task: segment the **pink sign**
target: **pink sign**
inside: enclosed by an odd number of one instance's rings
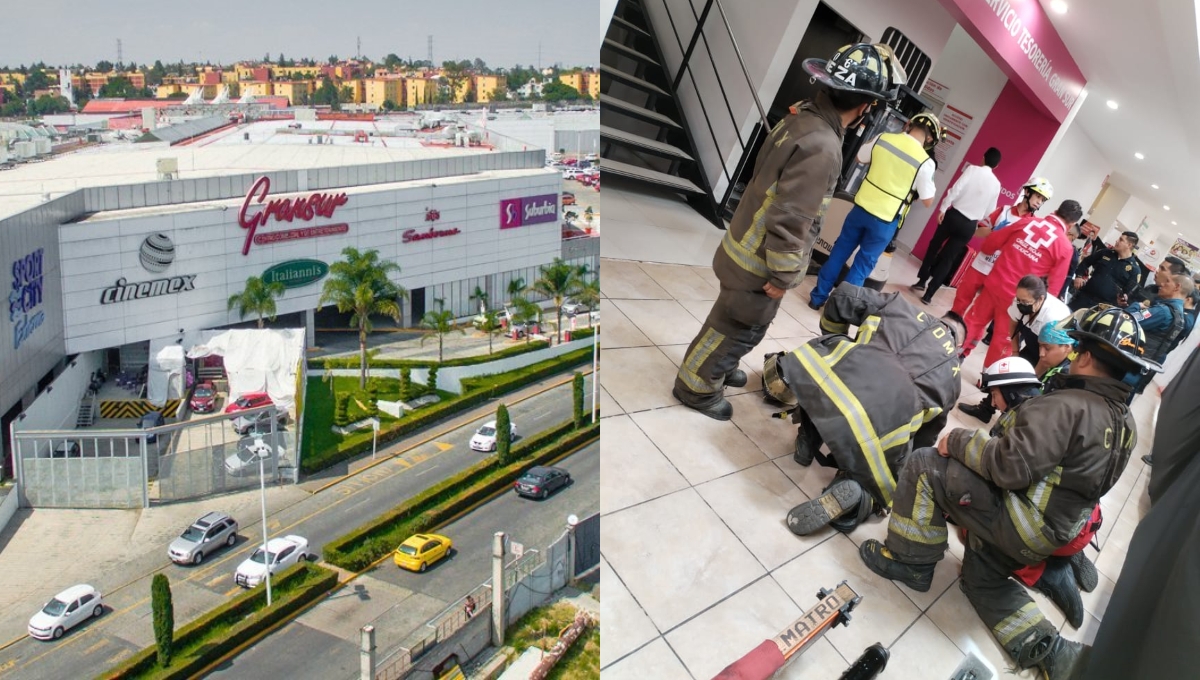
[[[518,227],[522,225],[521,216],[521,207],[522,199],[512,199],[502,200],[500,204],[501,210],[501,229]]]
[[[941,0],[941,3],[1031,101],[1036,102],[1060,124],[1064,121],[1087,82],[1037,0]]]
[[[317,218],[331,218],[338,207],[347,203],[348,199],[346,193],[330,194],[316,192],[301,198],[275,199],[268,201],[271,184],[269,177],[264,176],[257,179],[248,192],[238,215],[238,225],[247,232],[242,255],[248,255],[251,243],[262,245],[275,242],[345,233],[349,230],[346,223],[317,227],[294,229],[275,233],[257,234],[257,230],[273,218],[275,222],[311,221]],[[263,205],[261,209],[253,211],[255,205]]]

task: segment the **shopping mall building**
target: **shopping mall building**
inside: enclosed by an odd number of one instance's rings
[[[0,341],[0,398],[6,463],[11,462],[9,426],[78,354],[109,349],[106,367],[121,357],[148,355],[151,341],[182,342],[184,334],[244,322],[226,303],[253,275],[283,282],[287,292],[277,301],[278,315],[305,321],[309,347],[314,346],[314,312],[328,269],[346,247],[378,251],[381,258],[400,265],[392,280],[409,290],[401,325],[412,327],[440,300],[459,317],[475,313],[471,294],[477,286],[501,301],[512,279],[536,280],[539,267],[560,256],[598,270],[598,240],[586,247],[562,241],[559,221],[561,175],[545,167],[546,151],[437,145],[413,138],[335,134],[344,123],[312,123],[335,133],[318,141],[276,121],[239,126],[187,146],[161,144],[102,147],[0,172],[0,254],[10,275],[9,309]],[[53,421],[36,425],[47,430],[75,426],[72,408],[60,408]]]

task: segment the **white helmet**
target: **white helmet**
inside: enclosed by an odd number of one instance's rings
[[[1053,198],[1053,188],[1051,184],[1047,179],[1040,177],[1033,177],[1021,188],[1038,193],[1048,201]]]
[[[1020,357],[1007,357],[996,362],[986,368],[982,376],[982,389],[986,390],[997,387],[1020,385],[1029,385],[1040,386],[1041,382],[1038,378],[1034,366],[1028,361]]]

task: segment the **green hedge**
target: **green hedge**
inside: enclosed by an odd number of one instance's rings
[[[273,604],[267,609],[265,587],[258,587],[236,596],[175,632],[175,653],[170,668],[158,667],[156,646],[145,648],[113,669],[98,676],[100,680],[131,680],[135,678],[151,678],[155,680],[181,679],[193,677],[201,670],[255,635],[289,616],[336,586],[338,578],[337,572],[311,563],[303,562],[276,575],[272,581]]]
[[[547,348],[550,342],[543,340],[533,340],[489,354],[451,359],[439,363],[435,360],[413,359],[374,359],[369,361],[369,367],[376,369],[416,368],[428,368],[436,365],[447,367],[476,365]],[[356,369],[360,368],[360,356],[352,356],[328,358],[333,368],[343,368]],[[310,369],[324,369],[327,358],[319,357],[308,359]]]
[[[378,436],[378,446],[380,447],[451,416],[474,407],[487,401],[591,360],[591,348],[583,348],[551,359],[505,373],[467,378],[462,381],[463,392],[460,396],[423,408],[390,423],[385,420]],[[372,445],[370,436],[331,448],[306,450],[300,464],[302,473],[310,474],[369,451]],[[306,442],[317,439],[306,437]]]
[[[592,337],[595,333],[595,328],[580,327],[576,330],[570,331],[571,335],[571,341],[574,341]]]
[[[515,462],[505,466],[492,456],[432,486],[380,517],[326,544],[323,553],[326,562],[353,571],[360,571],[390,552],[405,539],[413,534],[428,531],[481,501],[508,487],[531,466],[546,463],[575,447],[599,438],[599,423],[575,430],[570,422],[532,436],[513,447]]]

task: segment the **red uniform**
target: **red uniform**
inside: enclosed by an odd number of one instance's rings
[[[967,337],[964,348],[974,347],[980,340],[989,321],[994,323],[993,337],[983,364],[987,366],[1011,354],[1010,319],[1007,311],[1015,295],[1017,284],[1025,275],[1048,276],[1048,290],[1054,291],[1061,290],[1069,269],[1073,248],[1066,234],[1066,225],[1056,214],[1041,218],[1032,215],[988,236],[981,247],[980,254],[1000,253],[985,281],[982,293],[966,315]]]
[[[977,254],[957,286],[954,300],[950,310],[963,319],[971,304],[982,288],[985,279],[992,267],[992,261],[981,254]],[[1022,217],[1017,212],[1017,206],[1001,206],[980,221],[980,225],[986,225],[993,229],[993,233],[1006,227],[1018,221]]]

